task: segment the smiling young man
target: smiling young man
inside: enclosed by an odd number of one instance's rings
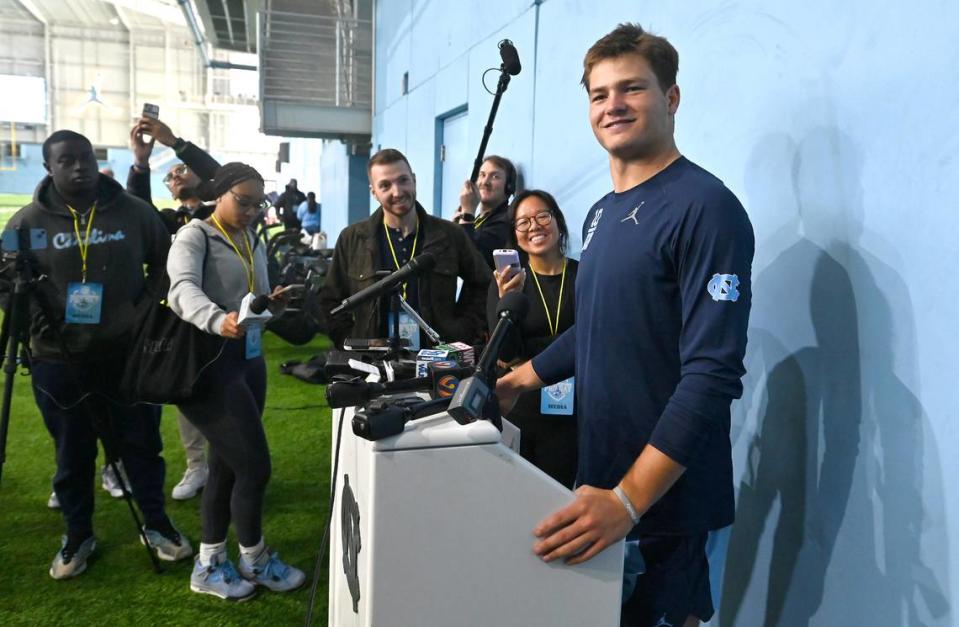
[[[497,392],[507,404],[517,393],[576,376],[580,441],[577,489],[573,503],[545,518],[535,529],[534,552],[546,561],[584,562],[614,542],[628,538],[623,623],[630,626],[695,625],[713,615],[723,551],[710,551],[709,543],[721,543],[734,516],[730,439],[730,401],[740,396],[751,293],[750,279],[755,237],[744,208],[722,182],[681,155],[674,142],[674,123],[681,96],[676,81],[679,54],[667,40],[625,23],[595,43],[585,56],[583,82],[590,100],[589,117],[594,136],[608,153],[613,189],[587,213],[576,291],[576,324],[536,358],[499,381]]]
[[[119,403],[118,385],[126,362],[138,309],[160,289],[170,238],[155,210],[143,201],[128,194],[114,180],[99,174],[92,146],[87,137],[66,129],[53,133],[42,145],[44,164],[49,174],[37,187],[33,202],[13,215],[7,228],[44,229],[50,246],[31,252],[37,273],[47,276],[36,288],[36,313],[31,326],[31,378],[35,401],[55,444],[57,468],[54,486],[68,530],[48,572],[55,580],[81,575],[95,546],[93,531],[94,492],[93,481],[98,436],[103,440],[106,451],[121,458],[135,498],[145,517],[147,538],[162,559],[177,560],[193,554],[187,539],[181,536],[165,513],[163,487],[165,470],[159,429],[160,407],[145,405],[127,406]]]
[[[486,291],[490,280],[490,271],[461,228],[447,221],[429,215],[416,199],[416,178],[405,156],[395,149],[383,149],[371,157],[367,167],[371,193],[381,205],[369,219],[349,226],[339,236],[325,284],[320,296],[320,306],[327,319],[330,339],[339,347],[346,338],[384,338],[390,331],[388,298],[370,300],[351,311],[331,316],[330,311],[345,299],[378,280],[377,271],[395,271],[422,252],[430,252],[436,257],[436,267],[426,274],[412,279],[402,287],[406,300],[446,341],[476,342],[485,330],[484,312]],[[411,339],[413,346],[425,347],[426,338],[420,336],[413,320],[403,312],[400,318],[401,336]],[[463,280],[463,287],[457,300],[457,276]]]
[[[464,182],[460,195],[460,204],[452,220],[461,225],[468,236],[482,255],[491,269],[495,268],[492,254],[494,250],[504,248],[509,239],[511,228],[507,213],[510,198],[516,193],[517,181],[516,169],[511,161],[496,155],[488,155],[482,163],[475,186],[470,180]]]

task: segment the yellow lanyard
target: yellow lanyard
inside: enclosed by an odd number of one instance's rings
[[[246,273],[248,281],[249,292],[253,294],[254,290],[255,275],[253,254],[247,234],[244,231],[244,240],[248,254],[249,260],[249,264],[240,251],[233,239],[232,239],[218,220],[215,215],[210,215],[216,226],[227,239],[240,259]]]
[[[386,237],[397,271],[401,268],[390,236],[389,230],[384,221],[383,224]],[[418,237],[419,225],[417,220],[417,225],[412,250],[410,256],[411,260],[415,254]],[[407,293],[407,283],[403,283],[402,290],[403,288],[403,298],[406,299]]]
[[[89,222],[87,224],[85,238],[81,238],[79,229],[80,215],[77,211],[68,205],[67,207],[70,211],[74,220],[74,229],[77,240],[77,245],[80,252],[82,265],[82,282],[85,283],[87,275],[87,260],[93,221],[95,216],[96,202],[94,202],[90,210]]]
[[[482,224],[486,221],[490,214],[488,213],[481,218],[475,220],[474,223],[474,229],[479,229]]]
[[[544,294],[541,288],[535,271],[531,271],[535,283],[544,306],[551,335],[555,336],[558,334],[563,290],[564,288],[567,261],[565,258],[562,274],[560,287],[556,310],[555,326],[554,326]]]

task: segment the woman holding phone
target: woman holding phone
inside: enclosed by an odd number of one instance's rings
[[[501,297],[509,291],[523,291],[530,300],[530,309],[525,319],[501,353],[501,360],[515,366],[532,358],[541,352],[560,334],[574,324],[574,291],[578,262],[565,256],[569,235],[565,219],[554,198],[548,192],[532,189],[519,193],[508,208],[508,216],[512,229],[509,237],[510,243],[524,253],[527,261],[519,270],[503,263],[509,257],[493,253],[498,265],[488,294],[487,313],[490,329],[494,329],[496,307]],[[573,378],[555,385],[521,395],[507,418],[521,430],[521,455],[565,486],[572,488],[575,480],[577,460],[576,420],[574,383]]]
[[[303,572],[284,563],[264,542],[261,525],[264,493],[271,473],[271,460],[262,421],[266,390],[266,371],[260,343],[261,325],[241,325],[237,315],[243,298],[269,293],[266,255],[251,226],[266,206],[263,178],[253,167],[233,162],[219,168],[209,189],[201,189],[201,195],[217,203],[210,218],[192,221],[180,229],[170,249],[167,266],[171,286],[168,295],[169,305],[178,316],[205,332],[227,338],[222,353],[204,372],[199,386],[205,393],[178,407],[209,441],[209,478],[202,497],[202,538],[191,579],[191,590],[239,601],[252,595],[259,584],[277,592],[296,589],[306,580]],[[239,544],[239,573],[227,556],[227,532],[232,521]],[[269,310],[276,312],[284,308],[289,295],[278,287],[270,296]]]

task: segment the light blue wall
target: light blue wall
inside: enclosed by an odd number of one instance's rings
[[[341,230],[349,224],[369,216],[369,201],[370,195],[365,168],[369,155],[366,150],[353,154],[348,145],[338,141],[324,141],[320,163],[322,200],[322,229],[328,234],[328,246],[332,248]]]
[[[955,2],[750,2],[521,1],[459,2],[378,2],[376,100],[373,147],[397,147],[408,155],[417,174],[420,199],[432,200],[435,117],[467,103],[471,143],[478,145],[491,100],[479,83],[483,70],[500,62],[495,43],[505,36],[516,42],[524,67],[504,97],[488,151],[516,158],[529,185],[554,192],[573,226],[579,227],[590,204],[611,188],[605,155],[587,127],[587,102],[579,83],[583,54],[592,42],[622,21],[632,20],[670,38],[679,50],[682,100],[677,119],[677,143],[686,156],[720,176],[748,208],[757,236],[752,320],[745,397],[734,405],[733,436],[738,506],[720,621],[721,625],[953,625],[959,604],[959,543],[951,538],[959,528],[959,471],[956,380],[959,215],[954,190],[959,183],[957,118],[959,50],[954,35],[959,9]],[[410,94],[399,93],[405,71],[410,71]]]

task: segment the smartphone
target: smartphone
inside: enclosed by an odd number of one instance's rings
[[[502,273],[507,266],[511,267],[514,273],[519,272],[521,268],[518,252],[513,249],[497,249],[493,251],[493,257],[496,269],[498,273]]]
[[[145,117],[153,119],[159,119],[159,106],[155,104],[145,103],[143,109],[142,113],[142,117]]]

